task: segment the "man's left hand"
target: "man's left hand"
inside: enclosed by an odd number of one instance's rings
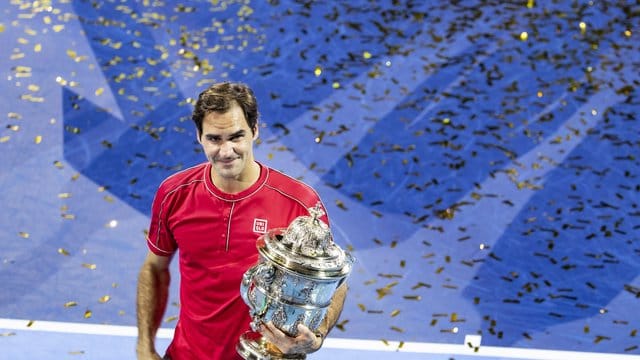
[[[322,338],[319,337],[307,327],[301,324],[298,325],[298,335],[294,337],[289,336],[274,326],[272,322],[268,322],[261,325],[259,329],[265,339],[277,347],[284,354],[307,354],[318,350],[322,345]]]

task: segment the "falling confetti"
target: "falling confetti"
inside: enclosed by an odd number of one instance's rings
[[[428,2],[395,5],[309,2],[209,2],[104,4],[85,14],[64,13],[52,1],[14,2],[6,6],[18,16],[0,22],[0,34],[10,35],[6,84],[11,98],[0,140],[3,150],[22,162],[22,143],[39,152],[32,161],[55,177],[46,181],[63,187],[40,185],[29,201],[60,198],[54,220],[37,213],[37,223],[28,227],[21,222],[7,231],[27,246],[50,240],[37,226],[89,227],[96,211],[110,211],[124,203],[145,214],[160,178],[203,158],[200,150],[182,152],[175,144],[194,140],[188,111],[195,100],[179,90],[187,83],[202,87],[217,79],[238,78],[272,85],[263,94],[260,146],[274,163],[294,152],[297,163],[332,194],[328,201],[339,209],[334,224],[357,220],[358,234],[339,234],[366,261],[353,280],[358,290],[358,322],[390,315],[397,322],[414,313],[406,309],[438,308],[415,326],[385,326],[386,345],[401,339],[429,339],[478,332],[505,346],[527,340],[527,346],[541,346],[538,334],[561,325],[574,328],[574,334],[549,334],[596,349],[637,354],[637,331],[632,325],[637,316],[621,319],[610,303],[613,298],[638,299],[637,268],[632,258],[637,253],[638,131],[637,11],[632,5],[609,2],[564,3],[529,0],[518,3],[488,3],[481,6]],[[43,81],[41,60],[56,58],[45,34],[61,45],[62,64],[43,64],[56,70]],[[94,230],[112,233],[123,226],[119,212],[98,219]],[[87,182],[98,185],[99,208],[88,211],[76,203],[92,198],[83,188]],[[33,115],[55,102],[57,93],[64,93],[65,114]],[[66,41],[73,20],[83,26],[83,42]],[[111,270],[101,264],[81,263],[87,277]],[[96,133],[92,121],[108,123],[109,115],[117,119],[112,130]],[[83,156],[69,156],[73,139],[82,144]],[[64,135],[64,151],[51,152],[58,144],[51,132]],[[93,100],[112,102],[112,96],[119,109],[98,108]],[[77,249],[66,242],[51,241],[60,255],[71,256],[60,244]],[[110,295],[94,294],[89,298],[114,305]],[[194,16],[206,14],[207,22],[192,21]],[[620,331],[608,331],[602,323],[614,324]],[[87,71],[103,82],[88,82]],[[2,264],[20,265],[8,256]],[[471,315],[485,319],[471,325]],[[346,332],[344,320],[335,327]],[[114,178],[102,176],[113,170]]]

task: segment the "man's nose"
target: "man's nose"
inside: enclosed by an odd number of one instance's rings
[[[232,156],[234,152],[233,149],[233,143],[229,141],[226,141],[222,143],[220,147],[220,153],[222,157],[225,157]]]

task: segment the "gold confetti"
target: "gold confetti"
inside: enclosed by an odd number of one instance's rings
[[[75,301],[70,301],[66,303],[65,302],[64,307],[72,307],[77,306],[77,302]]]
[[[83,350],[77,350],[75,351],[68,351],[69,355],[81,355],[85,354],[85,351]]]
[[[372,55],[370,52],[366,51],[364,51],[363,54],[363,58],[365,59],[369,59],[373,56]]]
[[[103,94],[104,92],[104,88],[100,87],[101,88],[96,89],[95,94],[97,96],[99,96]]]
[[[97,265],[95,264],[83,263],[82,266],[86,268],[91,270],[95,270],[97,267]]]
[[[10,137],[8,136],[2,136],[4,137],[0,137],[0,143],[4,143],[8,141],[9,141]]]
[[[66,256],[70,255],[70,253],[66,250],[62,248],[58,248],[58,253]]]
[[[338,207],[343,210],[347,210],[347,208],[343,202],[341,200],[337,199],[335,201],[337,207]]]
[[[411,290],[415,290],[422,287],[429,288],[433,287],[429,284],[423,282],[419,282],[411,288],[413,289]]]
[[[604,340],[611,340],[611,337],[602,335],[597,335],[594,340],[594,343],[599,343]]]
[[[25,238],[25,239],[30,237],[30,234],[26,232],[20,232],[18,233],[20,237]]]
[[[392,311],[390,315],[392,317],[394,317],[400,314],[401,311],[397,309],[396,309]]]
[[[31,95],[32,94],[24,94],[26,95],[22,95],[19,97],[23,100],[30,101],[28,102],[40,103],[44,102],[44,98]]]
[[[392,288],[398,284],[397,280],[396,282],[393,282],[385,286],[386,287],[376,289],[376,291],[378,295],[378,299],[380,299],[392,293],[391,290]]]
[[[92,315],[92,311],[90,310],[86,310],[84,314],[84,318],[90,318]]]
[[[42,141],[42,137],[41,135],[37,135],[34,140],[35,144],[40,144]]]
[[[64,199],[71,198],[72,196],[72,194],[70,193],[60,193],[59,195],[58,193],[58,198]]]
[[[109,295],[105,295],[103,296],[99,299],[100,304],[101,303],[105,303],[109,301],[110,300],[110,296]]]
[[[34,323],[34,321],[33,320],[29,320],[26,326],[29,327],[31,327]]]
[[[14,336],[17,334],[14,332],[7,332],[5,333],[0,333],[0,337],[3,337]]]
[[[528,39],[528,33],[524,31],[522,32],[521,32],[519,36],[520,40],[525,41]]]
[[[319,77],[322,73],[322,69],[318,66],[314,69],[314,73],[316,77]]]
[[[586,32],[587,24],[584,22],[580,22],[579,25],[579,27],[582,35],[583,34]]]
[[[335,325],[335,329],[336,328],[342,331],[345,331],[345,325],[350,321],[347,319],[345,320],[344,320]]]
[[[40,44],[36,44],[34,47],[34,52],[41,52],[42,48],[42,45]]]

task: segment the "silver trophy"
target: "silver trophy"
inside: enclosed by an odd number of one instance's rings
[[[302,324],[315,331],[325,316],[332,297],[335,291],[345,280],[351,270],[354,258],[334,243],[328,226],[319,219],[324,213],[319,204],[309,210],[310,216],[299,216],[286,228],[272,229],[257,240],[257,247],[260,257],[257,264],[244,273],[240,288],[240,293],[245,303],[249,306],[252,319],[250,324],[253,331],[241,335],[236,351],[245,359],[258,360],[275,359],[305,359],[305,354],[284,354],[275,346],[267,342],[257,330],[261,323],[270,321],[280,330],[291,336],[297,336],[297,324]]]

